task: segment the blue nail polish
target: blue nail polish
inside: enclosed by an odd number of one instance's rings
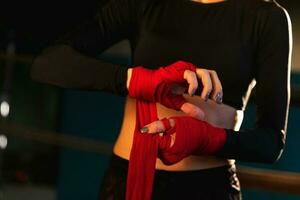
[[[211,92],[207,93],[206,98],[205,96],[205,101],[207,101],[209,99],[210,93]]]
[[[147,133],[149,131],[148,127],[144,127],[140,129],[140,132],[143,133]]]
[[[194,90],[191,95],[192,96],[194,96],[196,92],[196,90]]]
[[[216,97],[216,102],[219,104],[223,103],[222,102],[222,97],[220,93],[218,93]]]

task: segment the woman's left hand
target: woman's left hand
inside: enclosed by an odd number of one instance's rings
[[[158,120],[156,121],[155,121],[143,127],[140,131],[143,133],[155,134],[160,133],[167,131],[166,128],[163,123],[162,120]],[[173,119],[171,118],[167,119],[169,120],[170,127],[174,127],[176,123],[177,122]]]
[[[222,128],[218,128],[211,125],[204,121],[198,120],[194,118],[187,116],[176,116],[168,119],[164,118],[161,120],[155,121],[149,124],[142,128],[141,132],[145,134],[152,134],[166,132],[166,136],[170,137],[170,147],[174,147],[172,150],[173,153],[180,155],[179,158],[183,158],[189,155],[212,155],[220,149],[225,144],[227,136],[226,131]],[[168,156],[170,152],[165,155]]]

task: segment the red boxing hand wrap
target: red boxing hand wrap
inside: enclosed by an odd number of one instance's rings
[[[191,117],[184,116],[180,117],[172,117],[176,122],[174,127],[167,131],[166,137],[172,134],[176,133],[176,138],[174,143],[171,147],[169,146],[160,146],[160,150],[159,154],[162,161],[166,164],[170,165],[178,162],[184,158],[190,155],[212,155],[216,153],[220,148],[224,146],[227,136],[225,130],[221,128],[214,127],[206,122],[198,120]]]
[[[199,155],[210,155],[214,153],[224,145],[226,140],[226,134],[224,129],[214,127],[205,122],[189,117],[172,117],[176,122],[175,126],[171,127],[168,119],[163,119],[162,122],[167,130],[165,135],[161,137],[157,134],[149,134],[141,133],[139,129],[158,119],[157,116],[156,104],[154,103],[137,100],[136,105],[136,124],[133,141],[130,157],[126,188],[126,200],[150,200],[152,191],[155,169],[156,158],[158,157],[166,164],[170,165],[178,162],[184,158],[192,154]],[[174,143],[171,147],[171,135],[176,133],[176,138]]]
[[[172,128],[171,127],[169,120],[170,119],[164,118],[160,120],[162,121],[162,122],[166,131],[167,131]]]
[[[225,130],[213,127],[207,123],[190,117],[173,117],[176,122],[175,126],[171,127],[168,119],[163,119],[162,122],[167,130],[165,135],[161,137],[157,134],[147,134],[139,132],[141,128],[157,119],[156,101],[170,108],[174,108],[179,110],[183,103],[186,102],[182,95],[173,95],[169,87],[171,83],[184,83],[184,71],[187,70],[195,71],[195,67],[192,64],[184,62],[177,62],[170,66],[156,70],[151,70],[140,67],[134,68],[130,82],[129,91],[129,95],[136,98],[136,123],[133,141],[130,156],[126,187],[126,200],[150,200],[152,191],[155,169],[155,164],[158,156],[165,164],[173,164],[192,154],[203,155],[211,155],[224,145],[226,138]],[[171,146],[172,134],[176,133],[175,143]]]
[[[137,67],[133,68],[130,82],[129,87],[129,96],[142,100],[154,102],[158,102],[167,107],[179,110],[183,103],[187,101],[180,95],[176,95],[172,93],[170,87],[174,84],[183,84],[187,82],[184,78],[184,74],[185,70],[196,71],[196,67],[192,64],[187,62],[179,61],[166,67],[161,67],[156,70],[147,69],[143,67]]]

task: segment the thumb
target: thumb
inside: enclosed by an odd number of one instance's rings
[[[203,110],[193,104],[187,102],[185,103],[181,106],[181,110],[186,114],[191,117],[193,117],[199,120],[204,120],[205,114]]]

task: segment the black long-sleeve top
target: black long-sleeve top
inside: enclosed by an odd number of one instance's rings
[[[183,60],[193,63],[202,68],[212,69],[216,71],[222,83],[224,94],[223,102],[238,109],[242,109],[246,105],[245,96],[252,80],[256,79],[256,102],[257,112],[256,125],[254,129],[241,131],[227,130],[227,140],[225,146],[218,152],[218,156],[245,161],[270,163],[276,161],[280,155],[284,145],[285,140],[289,102],[289,83],[291,44],[291,30],[289,17],[286,11],[275,2],[259,0],[227,0],[222,2],[207,4],[200,3],[189,0],[109,0],[98,11],[94,19],[80,26],[76,29],[66,34],[53,45],[47,48],[34,60],[32,68],[32,79],[68,88],[103,90],[112,92],[119,95],[127,95],[126,83],[128,66],[121,66],[101,61],[95,57],[112,45],[124,39],[128,39],[131,45],[133,66],[142,66],[153,69],[170,64],[178,60]]]

